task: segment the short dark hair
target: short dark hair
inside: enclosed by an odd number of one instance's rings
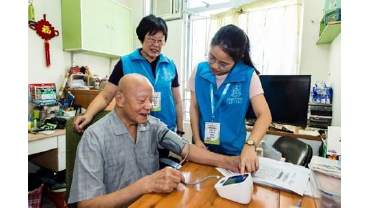
[[[244,64],[245,64],[255,69],[256,73],[259,74],[259,72],[252,63],[250,55],[250,46],[249,39],[245,32],[235,25],[230,24],[220,28],[213,37],[211,42],[211,46],[218,46],[227,54],[232,58],[235,63],[236,63],[242,60]]]
[[[154,16],[155,15],[150,14],[142,19],[136,29],[136,33],[141,43],[143,43],[145,38],[145,36],[148,32],[150,36],[151,35],[154,35],[159,32],[162,32],[165,37],[165,41],[167,40],[168,30],[167,26],[165,22],[162,18]]]

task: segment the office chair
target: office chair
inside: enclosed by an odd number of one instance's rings
[[[73,129],[73,121],[75,117],[69,118],[66,124],[66,193],[65,198],[68,203],[69,192],[70,192],[74,166],[76,154],[78,144],[82,136],[82,133],[76,133]],[[90,123],[86,128],[100,119],[110,112],[111,111],[102,111],[96,115]],[[69,207],[74,207],[74,205],[69,205]]]
[[[296,138],[285,136],[281,136],[273,145],[273,147],[277,150],[282,153],[282,157],[286,158],[286,162],[292,163],[294,164],[303,166],[308,167],[309,162],[311,161],[312,155],[313,153],[312,148],[310,145],[303,142]]]

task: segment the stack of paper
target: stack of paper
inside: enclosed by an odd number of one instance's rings
[[[317,171],[323,173],[327,175],[333,176],[339,178],[341,178],[341,165],[340,161],[336,160],[333,160],[321,157],[315,156],[313,156],[309,165],[308,165],[311,170]]]
[[[259,170],[252,174],[253,182],[259,184],[264,185],[275,188],[291,191],[303,196],[307,191],[310,172],[310,170],[300,166],[289,163],[278,161],[273,160],[268,158],[259,157]],[[215,168],[225,176],[237,175],[238,173],[233,172],[220,168]]]

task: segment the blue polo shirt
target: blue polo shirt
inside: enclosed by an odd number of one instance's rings
[[[150,65],[146,59],[140,54],[140,50],[136,49],[133,53],[121,57],[122,62],[123,64],[124,74],[136,73],[144,76],[149,79],[154,88],[155,92],[161,92],[161,111],[152,111],[151,115],[159,119],[166,124],[167,124],[168,128],[174,131],[177,123],[177,119],[175,105],[172,92],[172,87],[171,85],[176,75],[176,70],[174,62],[172,60],[161,54],[160,54],[158,62],[156,68],[156,77],[154,78]]]
[[[211,72],[209,62],[203,62],[198,64],[197,71],[195,78],[195,89],[199,110],[199,115],[200,137],[204,142],[205,130],[205,122],[212,122],[210,84],[213,88],[214,105],[217,104],[226,85],[230,83],[229,88],[220,105],[214,112],[214,122],[218,122],[221,126],[220,133],[220,145],[205,144],[211,151],[223,154],[232,155],[240,155],[242,148],[243,148],[246,137],[245,117],[250,103],[249,94],[249,90],[252,76],[254,69],[241,62],[239,62],[235,65],[219,88],[217,90],[217,85],[215,75]]]

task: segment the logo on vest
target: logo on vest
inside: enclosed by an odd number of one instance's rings
[[[229,105],[234,104],[241,104],[243,102],[243,98],[240,96],[242,95],[241,90],[241,84],[236,84],[238,85],[234,85],[231,92],[230,98],[227,98],[227,102]]]
[[[163,69],[163,73],[162,78],[164,81],[172,81],[173,76],[172,75],[169,71],[168,72],[166,68],[164,71]]]

